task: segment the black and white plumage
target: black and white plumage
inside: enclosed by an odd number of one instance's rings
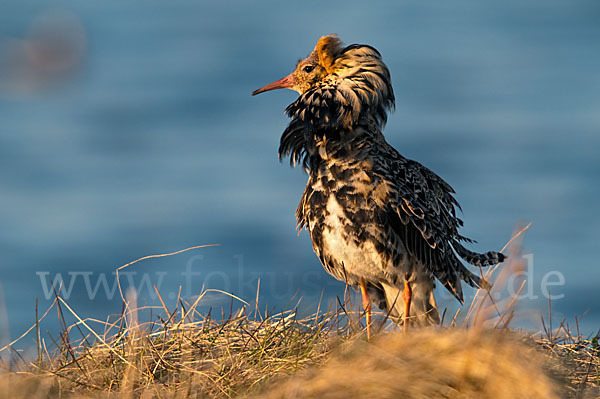
[[[298,63],[295,71],[287,77],[254,92],[254,94],[278,88],[289,88],[300,92],[299,98],[287,107],[286,113],[292,119],[281,138],[279,157],[289,156],[292,164],[301,164],[309,174],[308,183],[297,210],[298,228],[308,228],[316,254],[326,270],[336,278],[356,287],[362,287],[372,302],[389,313],[394,320],[401,321],[410,307],[410,321],[420,325],[440,323],[433,293],[436,279],[462,302],[462,280],[474,288],[487,284],[467,268],[460,258],[473,265],[486,266],[502,262],[505,256],[498,252],[476,253],[464,248],[463,243],[472,241],[458,232],[463,223],[457,216],[456,210],[460,208],[451,186],[425,166],[405,158],[386,142],[382,132],[389,110],[394,108],[394,96],[389,72],[379,52],[371,46],[355,44],[345,47],[335,35],[321,37],[313,53]]]

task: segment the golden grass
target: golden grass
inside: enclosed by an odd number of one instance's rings
[[[133,299],[128,297],[130,309],[114,322],[105,325],[106,330],[92,343],[70,341],[69,337],[75,325],[65,331],[54,352],[47,351],[43,341],[40,349],[41,358],[29,361],[17,358],[0,377],[0,398],[210,398],[399,398],[590,398],[597,397],[600,380],[600,359],[596,343],[571,336],[535,338],[518,334],[507,329],[449,328],[414,330],[407,334],[391,331],[389,326],[368,343],[352,314],[342,308],[298,321],[292,312],[254,319],[244,311],[220,321],[196,313],[192,307],[179,306],[156,323],[137,323]]]
[[[271,399],[297,398],[318,399],[351,398],[410,399],[425,398],[522,399],[541,398],[552,399],[561,397],[560,384],[545,369],[550,361],[530,345],[524,344],[517,336],[506,331],[495,330],[463,329],[437,330],[430,329],[422,331],[414,331],[407,334],[385,334],[368,343],[363,340],[357,340],[346,345],[322,367],[313,367],[255,397]]]
[[[484,277],[494,283],[491,292],[480,290],[463,318],[456,316],[446,322],[449,327],[414,330],[402,335],[381,313],[377,318],[376,337],[367,343],[359,311],[354,309],[348,297],[331,309],[300,320],[294,311],[263,315],[257,310],[244,305],[233,315],[216,318],[197,310],[203,296],[216,290],[206,290],[190,304],[179,297],[175,309],[168,309],[162,300],[160,309],[154,309],[156,320],[142,321],[134,292],[124,294],[123,313],[109,321],[92,320],[81,316],[60,296],[40,318],[40,323],[53,308],[64,322],[67,313],[78,322],[61,330],[60,339],[51,344],[41,337],[39,321],[28,332],[35,332],[37,356],[23,357],[9,346],[1,350],[11,352],[12,362],[0,365],[0,399],[93,398],[365,398],[591,398],[600,397],[600,350],[597,338],[590,339],[571,332],[565,322],[555,330],[548,328],[542,336],[518,334],[507,327],[514,314],[515,300],[494,301],[492,295],[509,273],[522,267],[516,260],[498,269],[491,269]]]
[[[191,304],[180,298],[177,307],[170,312],[165,306],[157,321],[139,322],[136,305],[135,295],[129,293],[121,316],[110,322],[82,318],[59,296],[53,305],[59,314],[70,313],[79,321],[61,331],[61,339],[50,352],[44,339],[39,340],[37,360],[27,360],[16,355],[16,361],[9,365],[4,365],[4,374],[0,375],[0,398],[13,398],[90,397],[183,397],[229,398],[256,391],[274,376],[289,375],[306,366],[322,362],[333,345],[350,331],[343,315],[332,313],[317,315],[299,321],[292,311],[265,316],[252,317],[245,306],[229,317],[217,319],[198,313],[197,308],[203,295],[212,291],[207,289]],[[76,341],[71,338],[78,329],[85,338]]]

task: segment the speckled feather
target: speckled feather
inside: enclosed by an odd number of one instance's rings
[[[503,261],[504,256],[498,252],[476,253],[465,248],[460,242],[473,242],[457,232],[463,223],[457,216],[458,203],[451,186],[433,172],[419,163],[405,158],[386,142],[382,132],[389,110],[394,108],[394,96],[389,72],[377,50],[369,46],[356,44],[343,48],[339,42],[326,50],[331,63],[326,66],[327,75],[302,93],[286,110],[291,122],[282,134],[279,157],[289,156],[292,164],[301,164],[309,174],[309,180],[297,210],[298,228],[308,228],[316,253],[327,271],[335,277],[354,285],[361,279],[367,280],[375,304],[393,310],[386,286],[400,287],[404,280],[425,282],[424,295],[430,295],[436,279],[462,302],[461,280],[476,288],[483,284],[479,277],[467,269],[459,257],[476,266],[486,266]],[[318,47],[309,57],[322,60],[315,54]]]

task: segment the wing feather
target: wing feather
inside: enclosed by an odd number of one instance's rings
[[[394,160],[385,175],[392,178],[390,182],[392,197],[390,221],[394,230],[400,237],[408,252],[412,255],[460,301],[463,301],[461,280],[476,288],[486,284],[481,278],[467,269],[459,257],[476,266],[486,266],[504,261],[504,254],[492,251],[482,254],[472,252],[459,243],[460,241],[473,242],[470,239],[459,234],[458,230],[462,223],[455,213],[461,208],[454,196],[454,191],[450,185],[430,170],[417,162],[406,159],[390,147],[391,154],[386,154]]]

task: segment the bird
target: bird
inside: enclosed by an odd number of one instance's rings
[[[301,165],[308,174],[308,181],[296,212],[298,230],[307,229],[315,252],[326,271],[335,278],[360,291],[366,320],[367,337],[371,336],[371,304],[387,312],[388,317],[406,330],[410,326],[439,325],[440,317],[434,295],[435,285],[439,282],[462,304],[464,300],[462,282],[474,288],[490,288],[487,281],[469,270],[465,263],[480,267],[503,263],[505,255],[494,251],[475,253],[464,246],[475,241],[460,234],[459,229],[463,224],[457,213],[462,210],[450,185],[427,167],[403,156],[387,142],[382,132],[389,112],[394,110],[395,102],[390,73],[379,51],[370,45],[358,44],[344,45],[336,34],[321,37],[308,57],[299,61],[290,75],[254,91],[252,95],[283,88],[298,91],[299,97],[286,108],[285,112],[291,120],[281,137],[278,153],[280,160],[288,156],[292,166]]]

